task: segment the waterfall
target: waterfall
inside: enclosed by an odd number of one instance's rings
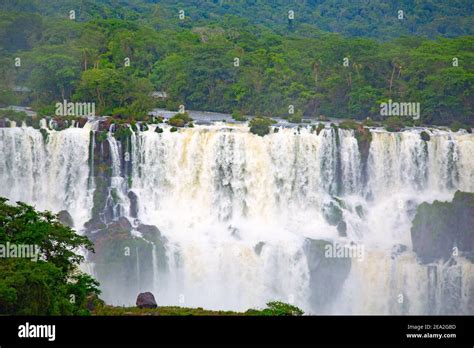
[[[67,210],[72,214],[75,226],[80,227],[90,218],[90,212],[92,204],[92,192],[88,188],[89,166],[89,135],[90,129],[87,125],[85,128],[71,128],[61,131],[47,130],[43,128],[41,132],[32,128],[0,128],[0,195],[9,198],[12,202],[21,201],[34,204],[38,209],[56,211]]]
[[[367,182],[362,179],[362,169],[365,165],[354,131],[327,127],[317,134],[308,127],[283,128],[262,138],[251,134],[246,126],[217,123],[172,131],[165,125],[163,133],[155,133],[155,125],[144,131],[135,131],[126,143],[116,139],[110,131],[105,140],[110,153],[109,200],[113,201],[113,220],[127,216],[135,229],[139,223],[156,226],[165,240],[166,272],[159,269],[160,249],[153,243],[148,257],[136,250],[138,286],[148,279],[160,305],[175,305],[238,310],[264,306],[270,299],[291,302],[310,313],[353,314],[444,314],[449,306],[473,315],[474,270],[471,262],[459,257],[455,265],[438,264],[421,265],[412,249],[410,231],[412,220],[419,204],[436,200],[451,200],[456,189],[474,193],[474,137],[467,133],[425,129],[432,137],[427,143],[420,138],[421,128],[394,133],[374,128],[367,160]],[[94,171],[90,154],[100,142],[89,136],[90,126],[49,132],[46,141],[40,131],[29,128],[0,128],[0,152],[4,158],[0,162],[0,195],[34,204],[39,208],[55,211],[68,210],[74,219],[76,229],[80,230],[93,213],[93,194],[87,184]],[[330,301],[322,307],[311,300],[315,284],[313,261],[318,258],[308,254],[304,246],[308,240],[322,240],[363,246],[365,251],[363,260],[353,259],[336,292],[319,284]],[[343,235],[340,225],[331,222],[327,215],[336,205],[345,223]],[[135,298],[115,298],[114,303],[133,305]],[[130,191],[138,198],[132,203]],[[393,253],[399,247],[407,251]]]

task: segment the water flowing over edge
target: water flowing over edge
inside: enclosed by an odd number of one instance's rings
[[[406,314],[438,313],[443,311],[446,284],[439,280],[456,278],[456,290],[448,290],[448,297],[459,297],[456,306],[472,314],[471,299],[474,286],[472,263],[460,259],[455,267],[419,265],[411,248],[410,227],[416,206],[424,201],[451,200],[455,190],[474,192],[474,137],[468,134],[429,130],[431,141],[423,142],[417,129],[396,133],[373,130],[369,153],[365,160],[353,130],[326,128],[317,135],[308,128],[295,129],[285,128],[264,137],[252,136],[245,126],[216,125],[200,126],[171,133],[167,128],[159,135],[151,125],[149,130],[133,132],[127,145],[109,134],[105,141],[110,150],[110,200],[112,205],[111,220],[126,216],[134,226],[141,223],[157,226],[166,240],[166,267],[158,268],[156,245],[150,257],[152,288],[160,303],[240,310],[264,305],[267,300],[277,299],[296,304],[308,312],[325,313],[372,314],[383,313]],[[94,214],[94,192],[98,184],[94,171],[93,154],[98,145],[90,134],[92,127],[89,123],[85,128],[72,128],[58,132],[49,130],[46,142],[40,131],[29,128],[0,128],[0,152],[4,158],[0,163],[0,196],[35,204],[39,209],[70,211],[78,232]],[[317,283],[307,246],[308,240],[322,240],[363,247],[363,257],[353,258],[348,273],[336,290]],[[104,298],[113,304],[132,304],[135,298],[112,288],[105,280]],[[327,222],[336,206],[346,225],[345,236],[338,232],[338,226]],[[315,288],[331,301],[323,306],[318,299],[311,299]],[[136,254],[137,275],[141,275],[144,256]],[[394,257],[393,247],[406,245],[408,252]],[[330,265],[331,272],[344,273],[343,268]],[[408,299],[401,306],[397,301],[401,293]],[[130,191],[138,198],[134,209]]]

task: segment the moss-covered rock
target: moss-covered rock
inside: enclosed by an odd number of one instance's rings
[[[359,128],[360,124],[356,121],[351,119],[346,119],[348,120],[344,120],[339,123],[339,128],[346,130],[353,129],[351,130],[355,130]]]
[[[316,133],[318,136],[325,127],[326,126],[322,123],[319,123],[316,129]]]
[[[61,223],[72,228],[74,225],[73,219],[69,212],[65,210],[63,210],[58,213],[58,218]]]
[[[383,123],[386,130],[390,132],[399,132],[404,126],[404,121],[399,117],[394,116],[387,118]]]
[[[472,133],[472,129],[471,126],[464,124],[458,121],[454,121],[450,126],[450,128],[453,132],[457,132],[461,129],[463,129],[467,131],[468,133]]]
[[[452,202],[443,202],[435,201],[431,204],[425,202],[419,205],[411,229],[411,233],[413,249],[422,263],[429,263],[441,259],[446,260],[450,258],[456,250],[472,260],[474,255],[474,193],[469,193],[458,191],[455,194]]]
[[[133,231],[133,227],[124,216],[110,223],[100,230],[88,233],[89,238],[93,241],[95,253],[89,255],[89,260],[94,263],[94,271],[96,279],[100,282],[104,300],[108,302],[114,299],[127,299],[131,302],[141,289],[152,288],[156,279],[154,269],[164,269],[166,265],[166,258],[164,240],[156,227],[141,224],[137,230],[143,235],[140,237]],[[152,263],[156,261],[156,266]],[[157,245],[158,241],[162,244]]]
[[[430,136],[426,131],[422,131],[420,134],[421,139],[426,142],[429,141],[430,141]]]
[[[269,118],[265,117],[256,117],[249,121],[250,132],[253,134],[260,136],[264,136],[270,133],[270,126],[275,123],[277,123],[275,121]]]
[[[153,225],[140,224],[136,229],[137,231],[141,233],[144,239],[152,243],[155,249],[157,260],[157,265],[162,271],[167,269],[168,265],[168,261],[166,253],[166,245],[168,241],[166,237],[164,237],[157,227]]]
[[[175,115],[168,120],[168,124],[174,127],[183,127],[187,124],[191,122],[192,122],[192,118],[190,117],[188,113],[184,112],[185,113],[179,113]]]
[[[324,205],[322,210],[324,218],[325,218],[327,222],[331,225],[336,226],[342,221],[343,217],[343,215],[341,207],[337,202],[332,201],[327,204]]]
[[[124,141],[128,140],[131,136],[133,132],[129,125],[123,124],[117,124],[116,127],[115,131],[113,134],[113,135],[116,139],[120,141]]]

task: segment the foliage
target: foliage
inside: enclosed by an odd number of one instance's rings
[[[325,125],[323,123],[319,123],[316,129],[317,136],[318,135],[319,135],[321,131],[325,128]]]
[[[188,113],[184,112],[186,113],[178,113],[168,120],[168,124],[174,127],[184,127],[184,126],[192,121],[192,118],[190,118]]]
[[[94,315],[111,316],[120,316],[124,315],[133,316],[139,316],[143,315],[150,316],[150,315],[169,316],[223,316],[300,316],[304,314],[302,310],[295,306],[281,302],[274,302],[276,301],[267,303],[267,308],[259,310],[255,309],[250,309],[245,312],[223,311],[213,311],[200,308],[191,308],[171,306],[158,306],[158,308],[151,309],[134,307],[123,307],[104,305],[100,305],[95,308],[93,313]]]
[[[299,110],[290,117],[288,119],[289,122],[294,123],[301,123],[303,118],[303,113]]]
[[[267,308],[260,311],[251,310],[247,311],[248,314],[268,316],[300,316],[304,314],[302,310],[295,306],[285,303],[277,301],[267,302]]]
[[[25,112],[21,111],[9,110],[0,110],[0,119],[5,118],[10,119],[8,120],[13,121],[20,125],[21,125],[22,122],[27,121],[28,117],[28,116]]]
[[[390,117],[385,120],[384,123],[386,130],[390,132],[397,132],[401,130],[404,126],[404,124],[403,120],[399,117],[392,116],[394,117]]]
[[[450,126],[450,127],[453,132],[456,132],[460,130],[461,129],[465,129],[468,133],[472,133],[472,129],[470,126],[463,124],[462,123],[458,121],[454,121]]]
[[[270,130],[270,126],[276,122],[272,120],[272,119],[264,117],[255,117],[249,121],[250,132],[257,135],[262,136],[269,134]]]
[[[343,120],[343,121],[339,123],[339,128],[347,130],[348,129],[356,130],[359,126],[359,125],[360,124],[353,120]]]
[[[247,121],[247,118],[241,113],[237,111],[234,111],[231,116],[234,120],[239,122],[243,122]]]
[[[89,276],[79,272],[78,265],[85,259],[76,252],[80,247],[93,252],[92,244],[87,238],[76,234],[72,229],[60,223],[57,216],[49,212],[37,212],[32,206],[19,202],[15,205],[8,205],[6,198],[0,198],[0,244],[35,245],[39,248],[39,258],[35,260],[24,258],[1,258],[0,263],[0,314],[33,315],[76,315],[87,314],[86,305],[86,297],[92,293],[99,294],[98,283]]]
[[[430,136],[426,131],[422,131],[420,134],[421,139],[424,141],[430,141]]]
[[[336,6],[333,0],[301,2],[293,7],[297,18],[289,24],[283,13],[289,11],[283,1],[257,2],[247,5],[194,0],[187,2],[187,20],[176,21],[178,5],[168,0],[155,4],[142,0],[134,0],[134,5],[103,2],[93,7],[90,2],[84,3],[76,21],[61,19],[59,15],[68,12],[73,0],[67,0],[53,6],[48,2],[34,1],[30,4],[8,1],[0,6],[0,61],[1,103],[21,102],[42,109],[65,99],[75,101],[96,103],[96,114],[115,115],[124,119],[145,120],[148,111],[157,105],[171,109],[183,104],[188,109],[215,111],[272,117],[287,115],[289,104],[302,112],[289,120],[298,123],[300,118],[330,117],[380,120],[380,101],[390,99],[403,102],[419,102],[421,106],[421,121],[425,124],[450,125],[455,120],[467,125],[473,125],[474,63],[474,37],[460,35],[472,35],[472,26],[467,25],[472,10],[458,12],[462,8],[470,8],[465,0],[456,0],[448,6],[437,0],[424,5],[414,2],[403,6],[407,17],[401,22],[397,17],[398,9],[394,4],[357,4],[343,0]],[[166,91],[168,96],[164,101],[151,98],[152,91]],[[19,55],[25,63],[21,69],[12,68],[9,64]],[[23,95],[14,92],[14,86],[26,86],[34,91]],[[323,32],[318,29],[345,33],[349,37]],[[412,33],[424,34],[436,38],[430,40]],[[234,66],[235,57],[240,59],[239,67]],[[343,58],[348,58],[348,66],[343,66]],[[390,39],[379,41],[367,37]],[[124,65],[128,57],[130,65]]]
[[[116,139],[122,141],[129,139],[133,132],[132,131],[128,125],[116,125],[117,128],[113,134]]]

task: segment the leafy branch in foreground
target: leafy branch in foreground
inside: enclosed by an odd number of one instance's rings
[[[57,216],[49,212],[39,212],[29,205],[19,202],[15,205],[7,205],[7,199],[0,197],[0,243],[5,251],[6,246],[30,246],[36,255],[29,255],[25,257],[0,257],[0,272],[2,276],[0,280],[0,314],[17,315],[80,315],[89,314],[87,303],[89,295],[100,295],[99,284],[93,278],[79,271],[78,266],[85,258],[76,251],[82,248],[93,252],[92,243],[86,237],[78,235],[70,228],[61,224]]]

